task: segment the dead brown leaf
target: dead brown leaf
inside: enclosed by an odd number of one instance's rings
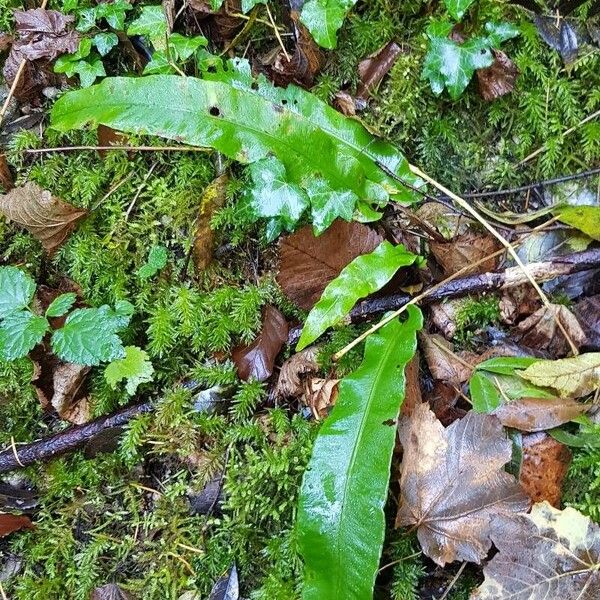
[[[420,353],[417,351],[411,360],[407,365],[405,369],[405,398],[401,408],[400,414],[403,416],[410,416],[412,413],[416,405],[419,405],[423,402],[420,383]]]
[[[524,398],[507,402],[494,410],[493,414],[497,417],[504,426],[529,432],[544,431],[563,424],[587,411],[590,406],[569,398],[565,399],[559,398],[548,399],[532,398]]]
[[[222,174],[211,182],[204,191],[201,198],[198,218],[196,224],[196,230],[193,245],[193,260],[195,269],[197,273],[203,272],[213,260],[214,241],[215,237],[214,232],[210,225],[210,221],[217,210],[223,206],[226,200],[226,194],[229,178],[227,174]]]
[[[424,355],[430,371],[434,379],[439,380],[456,385],[460,385],[469,379],[473,370],[475,355],[468,352],[462,352],[455,355],[453,345],[441,335],[437,334],[428,334],[421,331],[419,338]]]
[[[523,457],[519,481],[533,502],[546,501],[558,508],[562,497],[562,485],[571,461],[572,455],[568,447],[554,439],[545,432],[532,433],[534,434],[523,435]]]
[[[345,115],[348,116],[355,116],[358,109],[355,99],[348,92],[344,91],[339,91],[335,93],[333,103],[336,109],[337,109]]]
[[[95,588],[93,591],[90,600],[131,600],[132,596],[115,584],[111,583]]]
[[[524,346],[537,350],[548,351],[552,357],[564,357],[569,350],[568,342],[557,324],[558,319],[577,348],[585,344],[586,336],[576,317],[566,306],[554,304],[540,308],[532,315],[517,325],[513,333],[513,337]]]
[[[534,506],[530,514],[512,515],[498,514],[492,522],[492,540],[499,551],[484,568],[485,581],[470,598],[475,600],[597,600],[600,596],[600,526],[571,507],[561,511],[554,508],[545,501]]]
[[[442,235],[445,239],[450,240],[467,233],[474,222],[470,219],[462,215],[450,207],[437,202],[424,202],[415,212],[416,216],[422,221]]]
[[[390,41],[377,51],[361,61],[358,66],[360,80],[357,89],[356,98],[366,100],[377,87],[383,78],[391,69],[402,51],[400,46],[393,41]]]
[[[518,73],[518,69],[512,60],[504,53],[504,52],[493,49],[494,61],[490,67],[477,70],[478,85],[480,94],[485,101],[492,101],[511,92],[514,88]]]
[[[28,62],[15,91],[15,97],[22,101],[29,100],[44,86],[49,85],[58,79],[52,72],[51,61],[61,54],[75,52],[78,48],[80,37],[78,33],[72,30],[73,16],[63,14],[57,11],[39,8],[25,11],[15,10],[14,14],[17,36],[12,45],[10,53],[4,65],[3,73],[8,84],[12,84],[22,61],[27,60]]]
[[[275,390],[275,395],[280,398],[298,397],[303,394],[305,388],[303,382],[305,375],[315,373],[320,369],[317,360],[319,350],[316,346],[311,346],[292,356],[284,362],[280,370],[279,378]]]
[[[524,316],[528,316],[538,310],[540,305],[540,301],[538,296],[532,293],[531,285],[523,285],[510,288],[504,290],[499,304],[500,312],[500,317],[503,323],[512,325]]]
[[[432,254],[443,269],[445,276],[449,276],[495,252],[500,249],[499,242],[489,235],[482,235],[471,232],[467,232],[450,242],[444,243],[433,240],[429,241]],[[490,257],[489,259],[467,271],[465,275],[492,271],[497,267],[499,257]]]
[[[491,518],[498,513],[524,511],[529,507],[529,500],[513,476],[502,469],[511,460],[512,445],[496,417],[470,412],[462,419],[444,429],[426,403],[416,407],[411,417],[403,417],[399,427],[399,436],[404,453],[400,483],[401,493],[396,525],[417,527],[417,535],[424,553],[441,566],[456,560],[464,560],[478,563],[486,557],[491,546],[490,527]]]
[[[311,226],[307,226],[282,240],[280,247],[280,268],[277,280],[286,296],[302,308],[308,310],[317,302],[328,283],[337,276],[346,265],[359,255],[368,253],[374,250],[382,240],[381,236],[365,225],[354,222],[348,223],[342,220],[336,220],[330,228],[320,236],[314,236]]]
[[[586,336],[586,347],[592,351],[600,351],[600,294],[581,300],[574,306],[574,312]]]
[[[434,381],[433,389],[427,396],[427,400],[431,408],[444,427],[446,427],[456,420],[462,418],[466,415],[467,411],[456,406],[460,398],[460,390],[455,386],[448,385],[439,381]]]
[[[238,371],[240,378],[244,380],[255,379],[263,382],[271,376],[276,358],[287,339],[289,327],[284,315],[275,307],[268,305],[263,311],[263,325],[260,334],[251,345],[234,349],[232,357]]]
[[[0,537],[6,536],[16,531],[23,529],[33,529],[34,526],[29,517],[22,515],[9,514],[5,513],[0,513]]]
[[[0,183],[6,192],[7,192],[14,188],[14,182],[12,174],[6,158],[6,154],[0,154]]]
[[[301,400],[304,404],[310,408],[316,419],[321,420],[328,416],[329,410],[335,403],[338,393],[338,379],[326,379],[313,377],[306,382],[304,393]]]
[[[127,145],[129,139],[127,135],[110,127],[100,124],[97,129],[97,138],[99,146],[120,146]],[[107,150],[97,150],[101,158],[106,158],[109,151]]]
[[[456,318],[458,314],[469,300],[462,298],[457,299],[452,299],[441,302],[434,303],[429,306],[429,314],[432,322],[442,333],[447,339],[451,339],[456,332],[457,327]]]
[[[28,230],[35,238],[39,240],[46,251],[51,255],[63,243],[72,232],[80,221],[88,215],[87,211],[75,207],[54,196],[33,182],[29,182],[24,185],[13,189],[7,194],[0,196],[0,212],[12,221]]]
[[[8,50],[13,42],[13,37],[9,34],[5,32],[0,32],[0,52],[4,52],[4,51]]]

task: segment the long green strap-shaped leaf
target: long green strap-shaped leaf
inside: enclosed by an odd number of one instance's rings
[[[357,301],[377,291],[390,281],[394,275],[401,267],[410,265],[420,260],[419,256],[407,251],[403,245],[395,246],[385,240],[371,253],[359,256],[350,262],[333,281],[328,284],[320,299],[310,312],[304,326],[296,350],[301,350],[313,342],[330,327],[341,321],[350,311]]]
[[[408,320],[402,324],[397,318],[367,339],[364,360],[355,372],[341,381],[336,405],[319,432],[301,489],[297,525],[301,551],[305,564],[305,582],[303,600],[371,600],[385,532],[384,507],[386,501],[396,430],[395,422],[405,395],[405,367],[416,352],[416,334],[423,324],[422,314],[418,308],[411,306],[408,310]]]

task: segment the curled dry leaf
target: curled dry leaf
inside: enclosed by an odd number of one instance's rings
[[[367,226],[359,223],[336,220],[330,228],[317,238],[314,234],[311,227],[307,226],[282,240],[280,248],[280,269],[277,280],[286,296],[302,308],[308,310],[317,302],[328,283],[338,276],[342,269],[356,257],[373,251],[382,241],[381,236]]]
[[[427,334],[423,332],[419,334],[419,340],[430,371],[434,379],[457,385],[462,384],[470,378],[474,365],[473,361],[475,357],[472,353],[462,352],[459,354],[455,354],[453,345],[439,334]]]
[[[51,255],[63,243],[72,232],[80,221],[88,215],[87,211],[76,208],[56,197],[33,182],[28,182],[23,186],[15,188],[7,194],[0,196],[0,213],[4,214],[10,220],[23,227],[39,240],[46,251]]]
[[[541,432],[526,435],[522,437],[523,454],[519,482],[534,503],[544,501],[548,502],[555,507],[559,508],[562,495],[562,485],[572,459],[572,454],[568,447],[554,439],[546,433]]]
[[[29,517],[22,515],[9,514],[5,513],[0,513],[0,538],[22,529],[31,529],[34,527]]]
[[[233,359],[241,379],[247,380],[252,379],[264,381],[271,376],[276,358],[287,339],[289,327],[284,315],[276,308],[269,305],[263,310],[263,325],[260,334],[251,345],[237,348],[233,350]]]
[[[522,399],[504,403],[492,412],[504,426],[529,432],[544,431],[563,424],[586,412],[590,406],[571,399],[522,398]]]
[[[569,349],[568,343],[557,323],[558,319],[577,348],[583,345],[586,340],[585,333],[575,316],[565,305],[552,304],[541,308],[518,325],[513,333],[513,337],[523,345],[536,350],[544,350],[555,356],[565,356]]]
[[[416,406],[412,416],[401,421],[399,435],[404,453],[400,483],[401,499],[396,522],[397,526],[415,526],[423,552],[441,566],[456,560],[465,560],[478,563],[486,556],[491,546],[490,523],[493,516],[499,513],[525,511],[529,506],[529,500],[513,476],[503,470],[504,465],[511,460],[512,448],[498,419],[492,416],[471,412],[445,429],[427,405]]]
[[[339,379],[326,379],[313,377],[306,382],[304,395],[302,397],[302,402],[310,408],[316,419],[323,419],[328,415],[330,407],[334,405],[337,400]]]
[[[275,390],[276,396],[280,398],[293,397],[298,397],[303,394],[304,390],[303,379],[304,375],[315,373],[320,369],[317,360],[319,350],[316,346],[312,346],[292,356],[284,362],[280,370],[279,378]]]
[[[549,387],[557,391],[561,397],[582,397],[600,389],[600,352],[583,354],[573,357],[553,361],[547,360],[537,361],[519,374],[534,385],[542,387]]]
[[[356,98],[366,100],[393,66],[402,50],[400,46],[393,41],[390,41],[377,51],[361,61],[358,66],[360,80],[357,89]]]
[[[222,174],[210,183],[204,191],[201,198],[199,214],[196,224],[196,230],[193,245],[193,259],[195,270],[199,273],[205,270],[211,262],[213,258],[214,242],[214,233],[210,225],[211,220],[216,211],[220,209],[225,203],[227,187],[229,179],[227,174]]]
[[[452,241],[445,243],[432,240],[430,244],[431,251],[438,263],[442,266],[445,276],[449,276],[468,266],[492,254],[501,248],[498,242],[489,235],[481,235],[469,232]],[[464,275],[493,271],[498,263],[498,257],[492,257],[467,271]]]
[[[586,336],[586,348],[593,351],[600,351],[600,294],[588,298],[585,298],[577,303],[574,308],[574,312]]]
[[[600,527],[571,507],[561,511],[554,508],[545,501],[533,506],[531,514],[511,515],[498,515],[492,523],[492,538],[499,552],[484,568],[485,581],[472,596],[472,600],[550,600],[596,600],[600,593]]]
[[[503,51],[491,49],[494,56],[494,61],[490,67],[476,70],[478,85],[480,94],[485,101],[492,101],[511,92],[514,88],[518,73],[518,69],[512,60]]]

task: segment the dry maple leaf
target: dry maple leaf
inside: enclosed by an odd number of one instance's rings
[[[397,526],[415,526],[423,552],[441,566],[456,560],[465,560],[478,563],[486,556],[491,546],[490,533],[490,519],[498,513],[523,511],[529,507],[529,499],[513,476],[502,469],[511,460],[512,448],[497,417],[471,412],[445,429],[427,405],[423,404],[416,407],[411,417],[403,419],[398,430],[404,453],[400,483],[401,499],[396,522]]]
[[[314,236],[311,226],[307,226],[282,240],[280,248],[280,269],[277,280],[284,293],[301,308],[308,310],[317,302],[328,283],[340,274],[342,269],[356,257],[373,251],[382,241],[381,236],[365,225],[354,222],[349,223],[337,219],[330,228],[320,236]]]
[[[529,432],[543,431],[563,424],[587,411],[590,406],[569,398],[564,399],[558,398],[522,398],[522,399],[506,402],[494,410],[493,414],[498,417],[502,425]]]
[[[514,332],[514,338],[528,348],[547,351],[553,356],[560,357],[565,356],[569,349],[568,343],[563,333],[557,324],[558,319],[577,348],[583,345],[586,340],[586,336],[577,319],[567,307],[562,305],[552,304],[541,308],[518,325]]]
[[[84,210],[76,208],[56,197],[33,182],[28,182],[24,186],[15,188],[6,195],[0,196],[0,212],[17,224],[23,227],[39,240],[46,251],[51,254],[65,241],[78,224],[88,213]]]
[[[562,495],[562,485],[571,462],[572,454],[568,447],[554,439],[546,433],[541,432],[526,435],[522,437],[523,456],[519,480],[524,489],[533,502],[547,501],[555,507],[559,507]]]
[[[447,243],[431,240],[430,245],[431,251],[438,263],[442,266],[445,276],[449,276],[474,263],[490,255],[500,249],[499,242],[489,235],[482,235],[469,232]],[[464,275],[491,271],[495,269],[498,263],[498,257],[492,257],[465,272]]]
[[[492,538],[499,551],[484,569],[485,580],[472,597],[473,600],[593,600],[600,598],[600,527],[571,507],[559,511],[546,502],[533,505],[532,514],[512,515],[497,515],[492,524]]]
[[[276,358],[287,339],[289,327],[284,315],[275,307],[268,305],[263,312],[263,324],[261,332],[251,345],[234,349],[232,357],[241,379],[248,380],[252,378],[263,382],[271,376]]]
[[[511,59],[504,52],[493,49],[494,61],[490,67],[477,70],[478,85],[480,94],[485,101],[492,101],[511,92],[514,88],[518,73],[518,69]]]

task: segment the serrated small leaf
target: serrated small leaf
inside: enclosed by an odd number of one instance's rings
[[[176,55],[180,61],[184,61],[191,57],[198,48],[207,46],[208,40],[203,36],[188,37],[177,33],[174,33],[170,35],[168,42],[169,47]]]
[[[109,306],[105,305],[98,308],[77,309],[68,316],[64,326],[54,332],[51,340],[53,352],[63,361],[83,365],[94,366],[104,362],[108,362],[125,356],[125,351],[117,332],[126,324],[130,318],[113,311]]]
[[[298,352],[313,342],[330,327],[340,322],[350,311],[359,299],[367,296],[382,288],[388,282],[401,267],[411,265],[419,261],[420,257],[409,252],[402,245],[394,246],[385,240],[371,253],[357,257],[345,267],[337,277],[327,285],[320,299],[308,315],[297,348]]]
[[[358,369],[339,383],[339,393],[333,410],[322,426],[314,445],[312,456],[302,484],[299,502],[297,525],[301,553],[305,564],[303,600],[344,600],[350,598],[371,599],[385,532],[384,507],[388,493],[391,460],[396,436],[396,420],[405,395],[405,367],[416,351],[416,333],[423,325],[421,310],[410,306],[407,320],[403,324],[396,318],[367,339],[364,360]]]
[[[0,323],[0,358],[7,361],[12,361],[26,356],[37,344],[41,342],[49,328],[49,324],[45,317],[36,315],[28,311],[19,311],[10,313]]]
[[[147,37],[157,49],[163,49],[166,45],[166,37],[168,30],[168,24],[163,10],[162,5],[149,5],[141,7],[140,17],[131,22],[127,30],[127,35],[141,35]]]
[[[110,51],[113,48],[118,45],[118,36],[114,33],[108,33],[103,32],[96,34],[92,40],[93,43],[96,47],[99,53],[102,57],[106,56]]]
[[[61,295],[54,299],[48,307],[46,311],[46,317],[60,317],[66,314],[71,308],[75,302],[77,297],[77,293],[70,292]]]
[[[337,43],[337,32],[342,25],[346,15],[356,2],[356,0],[309,0],[304,3],[301,13],[300,21],[307,27],[315,41],[321,46],[328,49],[332,49],[336,47]]]
[[[138,386],[143,383],[152,381],[154,369],[147,353],[136,346],[125,347],[125,356],[110,363],[106,368],[104,375],[106,380],[112,389],[116,389],[118,383],[126,379],[126,389],[129,395],[135,394]]]
[[[474,1],[475,0],[444,0],[444,3],[450,15],[456,20],[461,20],[467,10]]]
[[[32,278],[24,272],[15,267],[10,266],[8,267],[0,267],[0,319],[5,317],[12,312],[18,311],[28,306],[32,299],[36,289],[36,285]]]
[[[167,265],[168,251],[164,246],[154,246],[150,251],[147,261],[138,271],[138,276],[142,279],[148,279],[152,277]]]

